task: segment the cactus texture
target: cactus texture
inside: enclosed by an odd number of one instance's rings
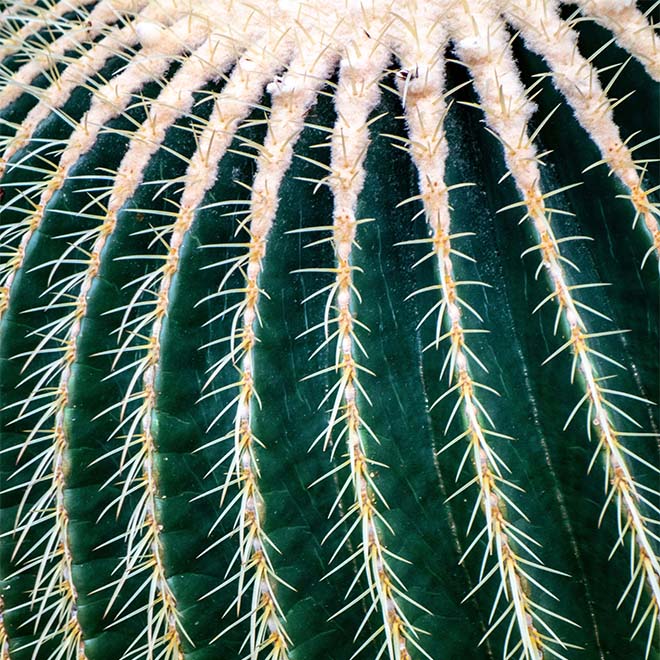
[[[0,13],[0,660],[280,660],[623,659],[660,658],[660,537],[659,336],[658,90],[660,50],[655,32],[659,3],[624,0],[122,0],[4,0]]]

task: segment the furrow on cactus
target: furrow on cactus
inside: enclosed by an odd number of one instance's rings
[[[236,413],[232,430],[224,438],[234,443],[221,462],[230,461],[221,496],[222,508],[230,485],[239,485],[239,493],[233,501],[239,500],[239,511],[232,531],[220,541],[237,536],[240,544],[233,561],[240,564],[238,572],[210,593],[238,580],[238,592],[235,602],[238,610],[251,585],[250,610],[237,621],[248,619],[250,657],[255,659],[262,650],[270,660],[288,660],[291,641],[287,633],[284,615],[277,599],[278,583],[293,588],[277,576],[268,550],[275,547],[264,529],[263,499],[259,487],[259,470],[257,459],[258,449],[268,450],[253,434],[253,417],[258,396],[254,375],[257,359],[254,349],[258,336],[258,305],[261,292],[259,278],[267,249],[267,239],[276,214],[280,184],[292,160],[293,150],[303,128],[305,114],[315,101],[319,90],[331,72],[336,57],[318,34],[313,33],[302,44],[282,77],[268,86],[272,102],[265,140],[256,157],[257,171],[252,185],[247,217],[238,224],[243,227],[249,220],[249,247],[245,253],[235,258],[224,279],[237,269],[244,273],[243,299],[235,315],[229,353],[211,369],[210,384],[225,366],[234,365],[237,371]],[[183,191],[182,204],[191,209],[199,204],[205,191],[191,165],[190,186]],[[246,94],[234,89],[231,79],[227,91],[229,103],[237,104],[232,98],[246,99]],[[236,123],[229,110],[220,105],[225,125]],[[218,524],[230,509],[224,507],[218,519]],[[241,73],[237,77],[239,85],[245,85]],[[254,86],[251,96],[255,99],[259,88]],[[271,74],[264,62],[261,67]],[[204,396],[216,395],[217,389]]]
[[[645,581],[649,590],[650,604],[641,614],[633,634],[637,634],[644,621],[651,615],[646,653],[648,657],[659,611],[660,597],[660,563],[655,551],[655,536],[648,526],[656,522],[644,510],[648,501],[642,491],[657,497],[658,491],[638,483],[630,467],[630,461],[644,461],[622,443],[621,438],[625,434],[617,429],[612,417],[613,412],[630,421],[630,417],[609,399],[617,396],[640,399],[634,395],[602,386],[603,378],[591,355],[619,366],[615,361],[593,348],[593,338],[620,332],[591,333],[579,309],[603,315],[575,299],[562,263],[572,263],[561,253],[560,240],[555,237],[550,220],[553,210],[546,207],[545,200],[561,191],[542,192],[536,150],[528,134],[527,124],[534,111],[515,72],[512,57],[504,37],[504,29],[493,32],[494,17],[484,13],[466,18],[457,16],[454,20],[460,57],[469,65],[488,125],[504,146],[505,160],[523,200],[511,207],[523,206],[526,211],[525,219],[530,218],[538,243],[531,250],[541,252],[541,262],[537,273],[545,269],[552,292],[543,302],[554,300],[557,305],[557,324],[562,319],[571,337],[545,361],[570,348],[573,353],[571,381],[578,370],[582,378],[583,393],[567,424],[582,405],[588,404],[588,422],[598,427],[598,445],[595,456],[602,454],[610,484],[604,510],[616,496],[620,535],[614,549],[628,540],[636,556],[636,562],[631,565],[631,579],[623,593],[627,595],[635,583]],[[633,611],[636,617],[639,602],[637,598]],[[492,85],[492,71],[499,85]]]
[[[30,203],[34,210],[26,214],[13,232],[11,243],[7,246],[13,254],[0,269],[0,319],[9,306],[12,285],[16,275],[22,267],[29,242],[42,223],[47,206],[57,192],[61,189],[78,160],[94,146],[99,133],[107,122],[123,113],[132,99],[132,94],[148,82],[159,79],[164,73],[173,58],[185,48],[185,43],[198,45],[205,39],[205,24],[185,18],[174,24],[169,37],[160,41],[149,36],[150,43],[143,48],[153,57],[131,61],[122,73],[95,92],[90,108],[84,115],[67,141],[58,163],[53,165],[52,172],[42,181],[34,182],[38,197]],[[165,28],[155,30],[164,37]]]
[[[654,10],[658,5],[656,1],[643,14],[636,6],[634,0],[576,0],[577,5],[585,16],[592,18],[612,33],[620,46],[629,52],[642,63],[649,74],[655,81],[660,81],[660,53],[656,34],[653,25],[649,25],[646,17],[652,15]]]
[[[654,251],[660,258],[660,210],[650,202],[639,172],[643,176],[649,164],[645,162],[638,163],[633,160],[634,147],[630,148],[622,141],[613,117],[613,108],[626,97],[612,104],[608,98],[606,89],[601,87],[596,70],[578,51],[577,36],[574,30],[560,19],[558,1],[543,1],[544,12],[540,13],[524,0],[515,0],[506,14],[520,33],[529,47],[543,57],[550,67],[554,83],[572,107],[578,120],[598,147],[603,158],[598,164],[605,164],[627,186],[636,215],[634,223],[641,217],[650,235],[652,245],[646,257]],[[622,72],[624,64],[614,75],[614,80]]]
[[[79,337],[87,308],[88,296],[100,266],[104,247],[116,224],[114,216],[107,216],[99,227],[82,235],[88,243],[80,243],[80,250],[88,256],[87,266],[74,280],[80,287],[77,297],[64,304],[65,315],[52,324],[45,326],[37,349],[16,358],[26,358],[23,368],[27,373],[22,383],[37,379],[29,395],[21,402],[16,422],[39,414],[38,420],[27,433],[19,452],[18,461],[28,447],[46,441],[47,447],[37,454],[36,470],[16,488],[25,489],[18,511],[16,529],[20,533],[13,555],[19,552],[31,527],[49,522],[51,528],[38,543],[46,548],[42,554],[30,559],[39,546],[33,546],[20,558],[17,573],[33,568],[38,568],[32,592],[31,607],[38,601],[42,604],[34,618],[36,628],[45,611],[54,607],[54,614],[50,616],[35,646],[34,653],[38,653],[40,646],[55,636],[64,635],[58,658],[80,660],[84,658],[83,633],[77,618],[77,590],[72,579],[72,559],[68,531],[69,521],[64,499],[66,483],[65,470],[69,440],[65,419],[71,384],[72,369],[77,357]],[[34,371],[27,370],[35,356],[44,350],[59,354],[54,361]],[[23,511],[33,487],[46,479],[50,482],[36,505],[32,504],[24,515]],[[34,457],[29,462],[17,468],[14,477],[36,462]],[[46,404],[34,409],[29,408],[31,401],[46,399]],[[45,305],[28,311],[39,313],[49,308]]]
[[[142,372],[141,404],[136,418],[138,427],[132,425],[125,442],[125,446],[137,439],[141,445],[138,453],[121,466],[120,470],[128,468],[130,473],[125,480],[123,494],[133,490],[134,480],[139,483],[143,492],[140,503],[131,517],[130,527],[127,531],[127,550],[123,561],[125,570],[111,598],[111,604],[126,580],[145,572],[149,573],[146,637],[144,645],[138,645],[138,638],[127,649],[125,657],[179,659],[183,658],[182,637],[189,637],[182,626],[176,606],[176,598],[168,583],[164,563],[160,531],[162,527],[157,516],[158,478],[156,464],[157,451],[156,444],[157,439],[152,431],[153,416],[156,403],[156,385],[160,347],[159,340],[170,281],[170,273],[166,272],[160,286],[163,304],[157,308],[151,336],[147,340],[148,349],[141,367],[137,372]]]
[[[66,13],[75,11],[83,23],[86,19],[91,21],[96,9],[91,12],[86,8],[96,0],[60,0],[44,7],[37,8],[33,16],[29,16],[25,23],[8,38],[3,39],[0,49],[0,60],[24,46],[24,41],[43,28],[51,29],[56,26],[69,29],[73,32],[77,26],[77,22],[60,20]],[[104,11],[98,12],[96,18],[102,26],[117,15],[109,2],[103,2]],[[93,38],[93,32],[88,35]],[[73,42],[69,41],[69,48]],[[77,35],[76,40],[82,35]],[[53,43],[48,45],[53,48]],[[12,11],[9,7],[6,11]],[[109,8],[111,13],[107,13]]]
[[[374,465],[383,465],[369,457],[367,436],[379,442],[362,417],[361,408],[370,399],[360,380],[360,373],[372,373],[359,363],[358,354],[364,350],[357,336],[357,328],[363,326],[357,321],[355,309],[360,298],[354,278],[355,267],[351,261],[358,220],[355,215],[357,201],[365,179],[364,161],[369,144],[369,115],[379,100],[378,82],[390,55],[379,39],[380,22],[375,16],[369,34],[373,36],[364,44],[354,33],[341,64],[334,101],[338,118],[331,134],[331,155],[327,184],[332,192],[334,204],[332,238],[336,261],[335,268],[321,270],[336,273],[328,297],[323,325],[325,338],[320,348],[336,340],[335,363],[306,377],[311,378],[324,373],[338,373],[339,380],[327,393],[320,405],[332,401],[332,411],[326,429],[313,443],[312,447],[322,440],[324,450],[332,444],[332,459],[341,445],[346,447],[345,459],[321,478],[327,478],[346,468],[349,473],[329,513],[340,507],[343,494],[350,493],[351,504],[325,538],[340,530],[340,526],[351,521],[332,556],[333,561],[345,546],[350,547],[351,536],[358,529],[360,539],[356,549],[328,572],[328,577],[355,560],[360,566],[345,597],[351,601],[338,611],[334,617],[368,598],[367,611],[354,637],[357,641],[374,612],[382,618],[382,624],[358,648],[352,657],[356,656],[380,635],[385,637],[376,657],[386,656],[392,660],[408,660],[413,649],[430,659],[419,640],[420,630],[410,623],[402,608],[403,601],[425,612],[429,610],[405,594],[405,588],[392,565],[393,561],[407,561],[385,548],[382,526],[394,533],[378,506],[388,507],[371,474]],[[367,581],[367,588],[355,596],[354,591],[362,588],[358,581],[361,576]],[[337,311],[336,318],[330,318],[331,309]],[[331,332],[329,327],[337,323],[337,329]],[[333,436],[337,428],[341,429],[333,441]]]
[[[430,347],[438,349],[441,342],[448,339],[450,344],[442,371],[448,371],[448,388],[435,403],[454,392],[458,397],[447,425],[447,431],[454,416],[460,412],[464,420],[464,431],[442,448],[440,453],[465,438],[469,442],[456,478],[460,477],[469,459],[476,474],[451,497],[462,494],[468,486],[478,485],[479,491],[470,521],[471,527],[480,508],[485,518],[485,527],[475,537],[461,561],[475,548],[477,542],[485,536],[487,540],[478,583],[470,596],[496,576],[500,579],[489,621],[490,627],[483,639],[487,638],[495,628],[509,620],[502,656],[510,657],[517,653],[529,660],[539,660],[547,653],[562,657],[552,646],[568,647],[544,620],[544,613],[534,604],[532,584],[545,593],[552,593],[529,575],[529,568],[557,573],[545,567],[530,546],[539,544],[507,519],[506,507],[510,506],[527,521],[526,517],[507,491],[522,490],[502,474],[511,471],[492,446],[490,438],[511,440],[491,427],[491,418],[478,396],[479,389],[495,391],[476,380],[472,374],[472,363],[485,370],[484,364],[468,346],[469,333],[485,331],[477,328],[467,328],[462,320],[466,310],[479,319],[478,313],[457,293],[460,285],[481,284],[455,280],[453,263],[456,258],[472,259],[455,248],[453,241],[463,235],[452,234],[449,192],[466,184],[447,187],[445,183],[445,163],[449,150],[443,127],[447,107],[443,100],[444,78],[441,66],[435,61],[425,62],[415,53],[404,53],[401,60],[405,71],[414,71],[414,78],[398,79],[399,90],[405,101],[405,115],[409,136],[407,145],[418,172],[420,193],[415,199],[421,199],[431,236],[421,241],[433,245],[429,256],[435,259],[440,282],[441,304],[432,306],[431,312],[437,309],[436,336]],[[486,562],[495,553],[496,565],[491,569]],[[567,621],[565,617],[548,611],[548,616]],[[519,641],[511,640],[513,628],[518,630]],[[507,604],[503,612],[497,612],[501,599]],[[428,313],[422,321],[433,319],[433,313]]]

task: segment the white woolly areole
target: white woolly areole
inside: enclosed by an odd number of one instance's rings
[[[163,37],[163,27],[157,23],[149,22],[141,22],[136,25],[136,32],[141,45],[145,48],[156,48]]]

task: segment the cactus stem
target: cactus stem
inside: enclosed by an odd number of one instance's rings
[[[535,231],[542,262],[558,308],[555,333],[561,318],[569,330],[571,338],[551,355],[549,359],[570,347],[573,353],[572,375],[579,369],[585,391],[581,403],[588,403],[588,434],[591,438],[591,424],[598,428],[599,442],[596,452],[604,456],[606,477],[616,496],[621,537],[615,548],[622,544],[626,536],[636,550],[639,573],[631,567],[631,581],[646,581],[650,594],[650,608],[642,616],[642,623],[652,611],[654,618],[659,616],[660,592],[660,563],[653,549],[652,534],[648,527],[649,518],[641,512],[640,486],[631,472],[626,455],[634,461],[640,459],[630,450],[624,449],[608,409],[631,421],[629,416],[610,401],[610,396],[627,394],[605,390],[590,354],[620,365],[592,347],[588,327],[579,312],[579,308],[607,317],[573,298],[562,263],[572,263],[562,255],[550,223],[551,211],[545,207],[545,199],[560,191],[541,192],[539,185],[540,177],[533,144],[529,141],[524,148],[512,149],[506,147],[527,134],[527,124],[533,112],[533,106],[525,97],[525,93],[515,73],[511,54],[501,38],[490,33],[490,47],[502,53],[496,61],[482,57],[488,46],[483,35],[488,34],[481,21],[474,19],[484,32],[477,32],[470,48],[459,48],[459,54],[470,67],[487,123],[505,147],[505,159],[523,199],[522,203]],[[462,26],[459,18],[455,22],[463,36],[473,30],[472,24],[464,19]],[[489,65],[500,82],[498,89],[489,84],[492,76]],[[500,107],[507,111],[500,114],[493,109]],[[656,497],[658,492],[649,489]]]
[[[463,430],[445,442],[438,455],[461,443],[453,500],[470,489],[477,492],[466,533],[473,536],[458,564],[484,546],[477,584],[464,599],[485,588],[495,593],[482,644],[500,627],[505,657],[542,660],[576,646],[563,642],[547,622],[577,624],[542,605],[547,597],[558,600],[538,579],[539,572],[566,575],[543,565],[534,548],[541,545],[514,522],[518,515],[529,523],[516,500],[525,500],[497,446],[514,439],[498,431],[484,403],[496,390],[476,379],[489,369],[467,342],[472,334],[487,332],[478,309],[470,304],[471,287],[490,286],[476,279],[460,279],[460,266],[476,260],[458,247],[471,232],[452,232],[450,192],[471,184],[444,184],[448,153],[444,122],[448,111],[443,62],[448,42],[470,71],[488,131],[502,144],[507,172],[523,198],[501,210],[521,208],[535,243],[522,256],[538,252],[535,280],[543,273],[549,289],[533,311],[555,308],[554,335],[567,334],[543,363],[571,356],[570,379],[579,395],[563,430],[585,411],[588,440],[595,431],[597,445],[587,469],[604,462],[605,496],[598,524],[615,503],[617,535],[611,554],[628,543],[631,573],[619,602],[632,601],[633,638],[647,625],[646,657],[650,655],[656,624],[660,621],[660,559],[653,525],[660,524],[659,491],[639,482],[634,470],[660,472],[652,463],[628,448],[626,437],[642,438],[641,425],[619,405],[620,398],[650,404],[650,401],[609,385],[604,363],[626,367],[599,350],[601,337],[618,341],[623,330],[596,331],[599,321],[612,319],[582,300],[583,291],[608,285],[576,282],[578,268],[565,244],[588,236],[555,236],[554,216],[573,214],[547,206],[573,186],[544,191],[539,168],[548,152],[538,152],[537,137],[550,121],[552,112],[529,134],[540,82],[549,75],[603,158],[585,169],[605,165],[624,185],[634,212],[652,243],[641,262],[660,255],[660,210],[650,197],[660,189],[646,179],[650,161],[634,156],[658,137],[622,140],[613,113],[632,93],[610,99],[608,95],[630,61],[598,69],[593,62],[611,43],[617,42],[657,81],[660,65],[651,14],[659,0],[644,14],[632,0],[574,0],[579,8],[568,19],[560,19],[561,0],[282,0],[269,6],[242,0],[204,0],[194,10],[189,0],[6,0],[0,9],[0,111],[21,112],[22,94],[37,100],[22,123],[0,120],[0,211],[9,219],[0,227],[0,322],[10,345],[21,345],[4,364],[19,392],[1,409],[9,425],[28,419],[28,428],[8,430],[21,437],[0,452],[17,456],[0,494],[16,493],[14,528],[0,535],[11,551],[6,600],[0,596],[0,660],[9,660],[9,632],[14,652],[51,653],[52,660],[85,660],[103,643],[89,637],[96,604],[85,597],[99,592],[109,593],[106,613],[115,616],[105,629],[142,617],[141,632],[124,643],[125,660],[182,660],[193,646],[169,576],[168,481],[159,475],[161,435],[158,382],[180,287],[188,285],[182,268],[198,212],[227,206],[235,241],[202,247],[230,250],[230,255],[204,267],[223,269],[218,290],[197,301],[217,308],[204,326],[222,319],[226,335],[203,346],[222,345],[222,355],[206,369],[198,401],[206,400],[202,415],[228,428],[198,450],[226,441],[230,447],[204,477],[224,466],[219,487],[209,487],[195,499],[221,493],[210,532],[224,528],[199,556],[224,542],[236,543],[222,583],[203,595],[203,599],[231,584],[238,586],[226,613],[238,612],[210,644],[240,625],[248,630],[238,653],[250,659],[287,660],[306,651],[297,641],[300,601],[286,609],[295,587],[282,580],[270,531],[268,473],[262,480],[260,456],[282,456],[259,440],[261,377],[271,328],[260,318],[271,309],[266,271],[276,249],[269,245],[283,184],[303,128],[327,132],[330,164],[296,154],[324,171],[319,179],[300,179],[329,187],[334,203],[332,223],[292,231],[325,233],[304,247],[330,244],[334,251],[332,263],[309,270],[332,280],[303,301],[323,296],[324,309],[300,336],[318,331],[321,338],[309,360],[331,354],[323,366],[301,380],[325,376],[334,380],[318,406],[331,408],[322,432],[311,443],[329,449],[330,467],[313,484],[342,473],[328,517],[337,516],[322,542],[338,537],[324,579],[353,564],[354,576],[333,619],[357,605],[361,608],[350,657],[372,652],[378,658],[431,657],[420,642],[423,631],[405,616],[432,613],[408,595],[393,560],[411,563],[386,548],[396,520],[381,489],[388,482],[371,471],[387,465],[376,460],[377,434],[369,427],[368,356],[359,336],[370,329],[356,317],[363,304],[355,249],[358,226],[374,218],[358,218],[371,128],[384,115],[370,116],[379,100],[382,77],[394,55],[402,66],[395,77],[408,137],[391,136],[412,157],[420,191],[398,204],[419,203],[429,237],[405,242],[430,249],[415,263],[433,262],[437,280],[408,297],[428,293],[435,301],[416,327],[436,323],[433,341],[421,353],[447,342],[440,373],[449,382],[429,408],[451,397],[445,436],[456,422]],[[99,417],[117,418],[102,439],[116,439],[93,463],[119,457],[102,489],[113,483],[118,491],[98,519],[136,500],[126,525],[93,549],[123,543],[124,552],[107,583],[88,594],[84,569],[75,575],[86,616],[79,619],[74,575],[79,500],[69,512],[64,495],[80,496],[69,469],[80,469],[71,401],[96,365],[87,363],[82,346],[95,340],[93,289],[112,240],[123,251],[125,213],[161,216],[158,227],[133,232],[150,245],[116,259],[136,261],[141,271],[131,281],[110,266],[128,294],[105,314],[117,316],[114,347],[93,355],[112,355],[104,380],[115,378],[124,390],[111,402],[103,401]],[[249,200],[213,200],[213,188],[222,158],[230,152],[254,159],[254,179],[234,182],[248,191]],[[71,176],[83,156],[89,154],[103,132],[115,136],[101,147],[129,146],[116,171]],[[525,91],[511,49],[510,24],[549,65]],[[578,51],[577,23],[596,21],[615,36],[586,60]],[[304,122],[326,84],[333,87],[337,118],[333,128]],[[185,162],[185,174],[145,183],[145,171],[159,151]],[[174,190],[173,209],[126,208],[143,184],[160,186],[152,199]],[[197,143],[190,159],[165,143],[171,128],[187,130]],[[59,215],[96,226],[51,237]],[[215,103],[208,120],[195,113],[196,93]],[[263,144],[237,133],[243,127],[263,125],[266,131]],[[579,569],[600,649],[588,582],[593,573]],[[34,291],[30,275],[44,268],[45,290]],[[90,196],[83,209],[72,209],[69,192]],[[154,82],[161,87],[158,98],[147,99],[139,91]],[[69,137],[40,137],[40,130],[69,128]],[[78,89],[91,91],[90,109],[77,105]],[[48,296],[46,303],[21,303],[21,296]],[[129,130],[114,128],[119,117],[134,124]],[[38,316],[26,332],[22,314]],[[105,68],[115,68],[110,81],[99,81]],[[203,90],[223,78],[221,92]],[[132,119],[142,105],[146,120]]]
[[[0,20],[5,21],[10,19],[15,16],[17,2],[9,2],[5,8],[0,11]],[[23,0],[20,5],[19,9],[28,10],[36,4],[37,0]]]
[[[32,566],[38,568],[32,595],[31,607],[41,598],[41,607],[34,620],[37,627],[47,604],[56,596],[56,613],[50,617],[41,636],[36,642],[35,654],[43,641],[63,632],[63,657],[84,659],[83,635],[77,616],[77,592],[72,579],[72,557],[69,541],[68,526],[69,520],[64,500],[66,455],[69,443],[64,418],[68,400],[72,366],[76,360],[78,339],[87,304],[87,296],[98,267],[102,250],[113,224],[106,222],[99,230],[89,256],[89,264],[82,278],[80,294],[74,301],[65,303],[65,309],[72,308],[48,330],[35,351],[26,354],[28,358],[24,365],[24,371],[36,354],[44,350],[61,354],[51,363],[26,375],[22,384],[39,376],[27,398],[22,402],[17,420],[40,414],[38,420],[28,433],[18,457],[31,442],[51,441],[43,451],[14,472],[14,477],[36,461],[36,470],[20,485],[26,489],[17,512],[17,530],[22,530],[15,547],[14,556],[19,552],[29,528],[35,524],[50,521],[53,526],[38,542],[47,548],[42,557],[25,562],[34,551],[33,545],[19,561],[19,573]],[[23,509],[32,487],[43,480],[50,480],[49,487],[41,497],[38,506],[32,506],[24,516]],[[28,410],[31,401],[46,399],[45,405]],[[64,339],[57,339],[58,330],[68,325]],[[59,369],[60,373],[56,387],[48,386]],[[52,340],[57,342],[55,348],[44,349]],[[48,432],[47,425],[52,422],[54,428]],[[43,326],[38,333],[45,332],[48,326]]]
[[[193,91],[202,87],[211,79],[216,78],[230,66],[234,56],[234,49],[230,44],[227,48],[220,40],[209,38],[187,59],[173,78],[165,87],[152,107],[146,119],[133,133],[129,148],[120,165],[112,185],[108,190],[108,209],[110,213],[117,212],[134,193],[141,182],[147,164],[152,156],[159,148],[164,140],[167,129],[180,117],[190,111],[194,102]]]
[[[3,71],[0,75],[4,84],[0,94],[0,105],[2,109],[6,108],[24,93],[29,93],[36,98],[40,97],[45,100],[57,99],[59,88],[63,85],[62,75],[57,65],[69,61],[77,61],[76,57],[67,54],[58,46],[66,47],[70,50],[80,51],[80,43],[76,41],[75,45],[64,42],[66,38],[62,37],[49,46],[46,57],[38,47],[31,51],[30,46],[24,46],[27,56],[26,61],[14,71]],[[32,84],[39,76],[43,76],[49,82],[48,86],[44,89]],[[117,26],[112,25],[105,28],[105,33],[110,36],[118,32]],[[27,132],[27,128],[21,125],[19,139]],[[2,164],[4,169],[8,158],[3,154]],[[88,60],[81,54],[83,63]],[[86,81],[84,77],[78,83]],[[108,52],[106,59],[112,54]]]

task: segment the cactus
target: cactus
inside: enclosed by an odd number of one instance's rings
[[[660,251],[657,154],[659,55],[654,29],[659,3],[612,0],[282,0],[278,2],[151,0],[7,0],[1,4],[0,173],[0,660],[288,659],[660,658],[660,444],[658,432],[658,258]]]

